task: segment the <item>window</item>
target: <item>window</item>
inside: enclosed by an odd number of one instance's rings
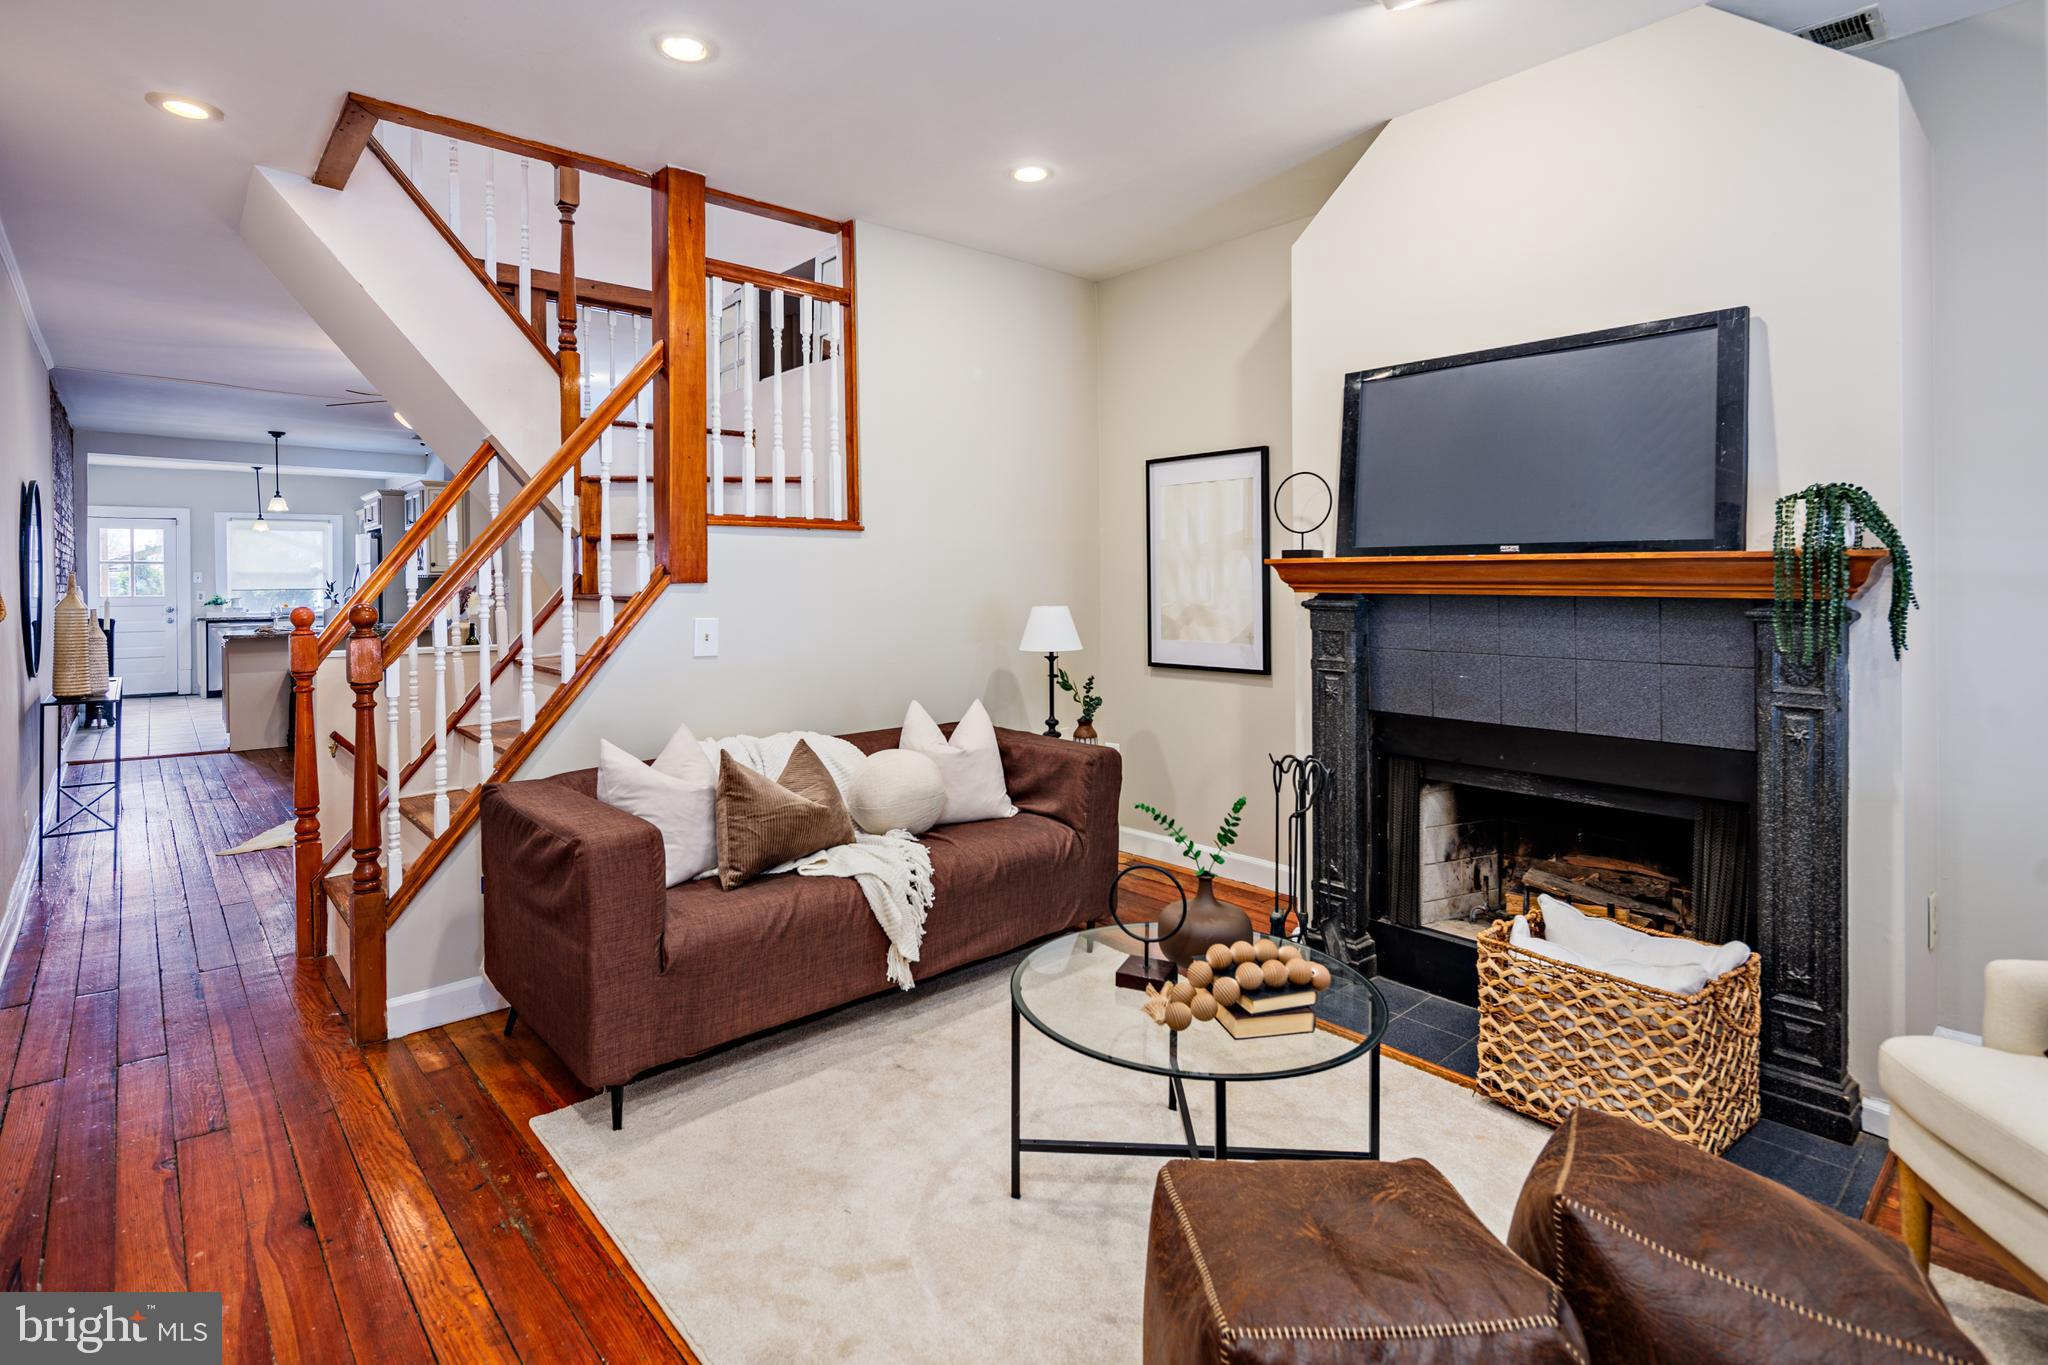
[[[97,561],[99,568],[99,596],[103,601],[139,597],[163,597],[166,593],[166,535],[161,527],[102,526],[98,528]]]
[[[272,611],[302,605],[319,606],[325,586],[337,579],[335,518],[307,518],[273,515],[264,520],[268,530],[256,531],[256,516],[223,513],[221,527],[221,581],[219,591],[238,607]]]

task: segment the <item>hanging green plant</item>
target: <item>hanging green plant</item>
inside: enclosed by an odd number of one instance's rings
[[[1896,527],[1864,488],[1849,483],[1819,483],[1777,499],[1775,521],[1773,630],[1778,651],[1805,664],[1832,659],[1839,652],[1850,590],[1849,549],[1862,548],[1866,531],[1889,550],[1893,575],[1889,625],[1895,659],[1906,650],[1908,610],[1917,606],[1909,551]]]

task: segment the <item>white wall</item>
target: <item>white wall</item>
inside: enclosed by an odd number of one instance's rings
[[[1304,219],[1108,280],[1099,288],[1098,501],[1100,524],[1099,628],[1083,653],[1066,662],[1077,677],[1094,672],[1105,703],[1096,727],[1123,748],[1126,846],[1156,860],[1178,861],[1129,803],[1143,800],[1167,809],[1192,828],[1208,832],[1238,795],[1251,797],[1242,838],[1225,871],[1234,878],[1264,883],[1273,871],[1272,800],[1267,755],[1295,751],[1296,658],[1291,645],[1299,604],[1277,577],[1269,580],[1274,647],[1271,677],[1148,667],[1146,622],[1145,460],[1255,444],[1270,446],[1269,481],[1275,489],[1293,467],[1290,425],[1290,249]]]
[[[1938,560],[1939,535],[1916,468],[1925,374],[1911,367],[1925,296],[1919,177],[1925,144],[1892,72],[1704,7],[1393,121],[1294,246],[1293,427],[1296,462],[1336,480],[1343,375],[1352,370],[1737,305],[1753,309],[1749,534],[1752,547],[1768,547],[1774,498],[1819,479],[1863,482],[1908,533],[1918,563]],[[1910,839],[1932,819],[1932,658],[1918,650],[1894,665],[1882,636],[1886,583],[1865,596],[1866,622],[1853,633],[1849,955],[1852,1071],[1871,1092],[1878,1041],[1931,1023],[1932,992],[1921,907],[1933,870]],[[1941,609],[1927,582],[1917,631]]]
[[[2044,861],[2039,774],[2048,769],[2048,725],[2035,698],[2048,667],[2048,644],[2038,627],[2048,589],[2038,508],[2048,501],[2048,464],[2040,455],[2040,433],[2048,427],[2048,347],[2040,323],[2048,313],[2048,68],[2042,0],[2023,2],[1872,50],[1871,60],[1900,73],[1930,143],[1933,211],[1933,419],[1940,474],[1932,495],[1941,588],[1938,630],[1922,635],[1931,611],[1915,621],[1916,654],[1929,649],[1937,675],[1939,746],[1937,762],[1938,1023],[1973,1034],[1981,1027],[1983,964],[1999,957],[2048,957],[2048,859]]]
[[[48,374],[33,341],[11,278],[0,276],[0,475],[0,498],[5,498],[6,556],[0,562],[0,597],[8,612],[0,626],[0,708],[8,719],[0,725],[0,813],[0,962],[4,962],[13,938],[16,905],[8,895],[25,858],[33,862],[32,831],[37,800],[36,749],[41,712],[36,704],[47,690],[50,674],[48,620],[63,585],[51,583],[45,589],[42,664],[38,677],[29,679],[24,668],[19,577],[13,552],[19,540],[18,502],[22,482],[35,479],[42,487],[44,564],[50,566],[51,531],[55,515],[50,429],[50,390]]]
[[[834,533],[714,528],[709,586],[671,589],[524,768],[529,776],[593,766],[600,736],[650,756],[683,721],[704,736],[803,728],[834,732],[897,725],[913,697],[945,721],[981,697],[999,725],[1036,730],[1043,702],[1043,659],[1016,650],[1028,608],[1047,601],[1071,604],[1084,639],[1097,639],[1094,286],[1067,275],[865,223],[858,228],[862,533]],[[468,837],[425,897],[395,924],[389,943],[389,988],[394,1000],[438,987],[466,1014],[489,1003],[461,984],[476,977],[482,955],[475,835]],[[721,619],[720,657],[691,657],[692,617]],[[394,1030],[422,1015],[394,1013]]]

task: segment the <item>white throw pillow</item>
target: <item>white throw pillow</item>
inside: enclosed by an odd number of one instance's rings
[[[713,818],[714,786],[693,779],[662,772],[607,741],[600,741],[597,790],[598,800],[648,821],[661,832],[665,862],[665,885],[672,887],[702,874],[716,865],[716,839]]]
[[[874,753],[855,775],[846,799],[854,822],[867,833],[879,835],[900,829],[919,835],[932,828],[944,811],[946,796],[944,782],[936,763],[928,754],[898,748]]]
[[[976,700],[956,727],[949,741],[919,702],[910,703],[899,737],[899,747],[929,756],[937,766],[945,788],[946,802],[938,824],[950,824],[1010,817],[1018,813],[1007,794],[998,743],[993,724],[980,700]]]
[[[1745,964],[1750,956],[1750,948],[1739,940],[1717,946],[1690,939],[1653,936],[1612,920],[1587,915],[1547,893],[1538,897],[1545,918],[1545,938],[1597,961],[1626,961],[1652,966],[1700,966],[1710,980]]]
[[[1538,938],[1531,933],[1525,915],[1513,917],[1510,930],[1511,945],[1564,964],[1598,971],[1643,985],[1679,994],[1692,995],[1704,990],[1708,979],[1706,972],[1697,964],[1660,965],[1626,961],[1599,960],[1548,937]],[[1553,912],[1545,909],[1545,929],[1548,934]]]

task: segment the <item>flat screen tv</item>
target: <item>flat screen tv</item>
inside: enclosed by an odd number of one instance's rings
[[[1748,309],[1737,308],[1350,374],[1346,379],[1337,554],[1357,555],[1744,549]]]

